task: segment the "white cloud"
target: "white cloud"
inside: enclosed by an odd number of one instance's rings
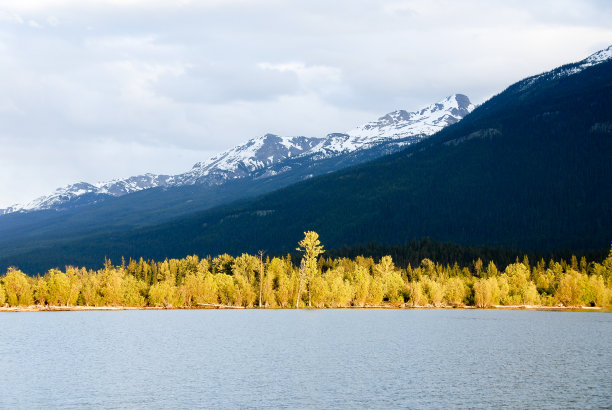
[[[298,62],[283,63],[277,64],[264,62],[257,65],[263,70],[276,71],[282,73],[292,73],[296,75],[300,88],[300,92],[305,93],[313,93],[323,98],[330,95],[343,92],[343,84],[342,72],[340,68],[321,65],[315,65],[309,66],[304,63]]]
[[[177,0],[170,2],[163,0],[89,0],[85,1],[81,0],[3,0],[2,7],[8,10],[25,13],[40,12],[44,12],[49,10],[83,8],[108,8],[125,9],[144,8],[161,10],[170,9],[195,7],[202,8],[211,8],[233,4],[245,3],[249,0]]]
[[[157,87],[158,92],[180,103],[199,104],[219,104],[243,101],[269,100],[282,95],[294,93],[297,88],[297,76],[286,73],[272,73],[250,62],[244,62],[238,66],[224,62],[204,61],[202,62],[184,64],[182,68],[162,77]]]
[[[59,26],[60,22],[58,18],[54,16],[49,16],[46,18],[46,22],[49,26],[54,27],[55,27]]]

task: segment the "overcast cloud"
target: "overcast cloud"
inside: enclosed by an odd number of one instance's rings
[[[467,94],[474,103],[481,103],[517,80],[585,57],[612,44],[612,2],[575,0],[505,1],[466,0],[326,1],[222,0],[200,1],[122,0],[2,0],[0,8],[0,207],[28,200],[66,184],[84,180],[92,182],[150,172],[166,174],[184,172],[196,162],[266,132],[288,135],[322,136],[330,132],[343,132],[395,109],[414,110],[457,92]]]

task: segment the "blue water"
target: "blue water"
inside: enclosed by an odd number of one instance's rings
[[[492,408],[599,408],[612,406],[612,314],[598,313],[467,310],[178,310],[166,311],[0,313],[0,408],[336,408]]]

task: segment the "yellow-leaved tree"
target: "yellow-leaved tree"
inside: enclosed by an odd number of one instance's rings
[[[304,233],[304,238],[298,244],[299,246],[297,250],[304,253],[301,263],[300,270],[300,280],[296,302],[296,308],[299,308],[299,303],[301,295],[302,287],[305,281],[308,291],[308,305],[311,306],[311,284],[316,276],[319,274],[317,264],[317,257],[324,252],[323,247],[319,239],[319,234],[313,231],[308,231]]]

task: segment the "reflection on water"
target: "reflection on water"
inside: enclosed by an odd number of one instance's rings
[[[242,407],[339,408],[451,407],[566,408],[605,407],[612,403],[612,314],[590,313],[465,310],[246,310],[176,310],[164,311],[0,313],[0,408],[66,407],[165,408],[231,408]]]

